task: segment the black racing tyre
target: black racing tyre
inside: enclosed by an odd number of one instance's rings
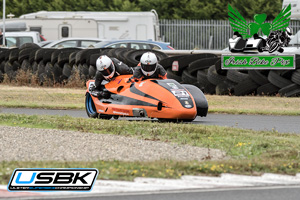
[[[4,71],[6,74],[11,71],[15,71],[13,70],[13,66],[10,62],[6,62],[4,66]]]
[[[40,63],[41,60],[43,60],[43,57],[45,49],[44,48],[40,48],[42,49],[39,49],[36,51],[34,60],[38,63]]]
[[[280,76],[289,80],[291,80],[292,75],[294,71],[295,70],[276,70],[276,71]]]
[[[116,58],[124,63],[126,63],[126,59],[124,55],[122,55],[129,51],[133,49],[123,48],[115,48],[110,50],[109,50],[107,54],[108,54],[108,56],[115,58]]]
[[[109,51],[113,48],[101,48],[100,51],[101,55],[108,55]]]
[[[237,96],[241,96],[255,93],[256,89],[260,86],[258,84],[253,81],[249,78],[237,84],[234,88],[234,94]]]
[[[8,75],[9,81],[11,81],[15,80],[17,72],[12,70],[11,70],[6,73],[7,77]]]
[[[189,64],[187,70],[188,68],[189,73],[193,75],[195,74],[196,76],[197,71],[200,70],[207,69],[211,66],[215,64],[216,62],[220,60],[220,58],[216,57],[212,57],[210,58],[205,58],[199,59]]]
[[[46,82],[47,78],[47,75],[43,73],[42,73],[38,76],[39,80],[38,80],[40,85],[42,85]]]
[[[96,67],[92,65],[90,65],[89,68],[89,78],[94,78],[96,73]]]
[[[216,90],[216,86],[210,83],[206,85],[205,86],[202,91],[206,94],[215,94]]]
[[[141,56],[145,53],[147,52],[151,52],[155,54],[157,57],[158,61],[159,61],[169,56],[166,55],[166,54],[160,51],[147,49],[142,49],[144,50],[135,50],[129,51],[126,55],[126,64],[127,64],[131,67],[137,66],[140,61]]]
[[[69,56],[69,62],[70,66],[73,66],[75,64],[77,51],[76,52],[72,52]]]
[[[6,53],[5,52],[10,50],[8,49],[6,49],[0,48],[0,62],[4,61],[5,59]]]
[[[57,50],[55,49],[45,49],[44,51],[43,58],[43,62],[46,66],[47,63],[52,61],[52,54]]]
[[[198,70],[197,75],[197,83],[194,85],[200,88],[204,93],[209,94],[215,94],[215,92],[216,86],[208,81],[207,76],[208,70],[207,69],[203,70]]]
[[[59,66],[57,62],[55,65],[54,63],[53,70],[54,79],[56,83],[60,83],[62,80],[62,71],[63,71],[62,67]]]
[[[273,95],[277,93],[278,93],[278,92],[280,88],[279,88],[271,83],[266,83],[268,84],[265,84],[261,86],[260,85],[257,89],[257,94],[260,95]]]
[[[0,64],[0,70],[3,74],[4,72],[4,67],[6,62],[4,61],[3,60]]]
[[[32,72],[35,73],[37,72],[38,68],[38,64],[35,60],[32,64]]]
[[[221,59],[219,59],[215,64],[215,66],[217,74],[225,76],[227,75],[228,70],[223,70],[221,64]]]
[[[51,62],[53,66],[58,60],[59,55],[63,53],[71,52],[74,53],[72,52],[77,52],[81,50],[77,48],[64,48],[60,49],[56,49],[56,50],[52,52],[51,57]]]
[[[21,50],[28,48],[31,49],[37,49],[41,48],[38,44],[32,43],[24,43],[26,44],[22,44],[19,48]]]
[[[54,69],[52,64],[50,63],[52,62],[47,62],[45,66],[45,72],[44,73],[48,79],[53,80],[54,80]]]
[[[29,56],[32,51],[32,49],[28,48],[24,48],[26,49],[23,49],[19,51],[19,55],[18,60],[20,64],[24,61],[22,60],[29,59]]]
[[[82,64],[82,74],[84,74],[87,78],[89,75],[89,66],[86,65],[88,64]]]
[[[21,66],[19,62],[17,61],[15,61],[12,63],[13,71],[15,71],[19,70]]]
[[[249,75],[241,72],[237,70],[233,69],[229,69],[227,73],[227,79],[228,79],[236,83],[239,83],[244,81],[245,80],[249,79]]]
[[[217,85],[221,83],[226,80],[226,76],[224,76],[217,74],[216,70],[215,65],[213,65],[209,67],[207,75],[207,78],[209,82],[215,85]]]
[[[61,54],[62,50],[63,49],[55,49],[50,55],[50,61],[48,60],[47,62],[51,62],[52,66],[53,65],[57,62],[59,54]]]
[[[32,49],[32,51],[31,51],[28,59],[31,64],[33,64],[33,63],[35,60],[35,54],[38,49]]]
[[[300,69],[300,55],[296,55],[295,63],[295,67],[296,69]]]
[[[292,74],[291,81],[299,85],[300,85],[300,69],[297,70],[293,72],[295,73]]]
[[[75,63],[76,65],[81,64],[80,62],[84,54],[85,53],[83,52],[87,50],[81,50],[77,52],[75,58]]]
[[[4,73],[3,75],[2,71],[0,71],[0,83],[3,82],[4,78]]]
[[[5,61],[9,61],[9,59],[10,51],[13,49],[9,49],[9,50],[4,52],[5,58],[4,59]]]
[[[264,85],[268,83],[269,83],[267,76],[265,76],[261,70],[248,70],[248,74],[251,79],[255,82],[260,85]],[[268,74],[268,71],[267,72]]]
[[[178,61],[179,57],[180,58],[184,56],[182,55],[178,56],[173,56],[167,57],[159,61],[160,66],[161,65],[166,69],[171,68],[174,61]]]
[[[95,105],[91,96],[89,93],[86,93],[85,102],[85,106],[86,112],[88,116],[88,117],[93,118],[98,118],[99,113],[98,115]]]
[[[67,63],[65,63],[63,67],[63,71],[62,72],[63,76],[67,77],[68,79],[71,75],[72,67]]]
[[[110,57],[116,58],[117,56],[115,52],[118,48],[113,48],[109,50],[107,56]]]
[[[126,59],[125,55],[130,51],[133,49],[131,49],[125,48],[127,49],[123,49],[123,51],[118,52],[120,51],[115,52],[117,53],[117,58],[121,61],[126,64]]]
[[[178,76],[175,74],[173,72],[170,67],[169,69],[168,67],[167,72],[167,78],[169,79],[173,79],[180,83],[182,82],[182,78],[179,76]]]
[[[182,82],[188,84],[195,84],[197,81],[197,77],[193,76],[194,75],[189,74],[188,70],[184,70],[182,74]]]
[[[91,58],[89,58],[91,54],[100,53],[101,50],[98,48],[96,49],[85,49],[77,52],[75,59],[75,64],[83,64],[89,62],[89,59]]]
[[[202,54],[197,54],[185,55],[180,58],[178,58],[179,67],[179,71],[175,73],[178,75],[181,75],[184,69],[186,69],[190,64],[190,67],[199,66],[199,63],[194,63],[192,62],[196,61],[200,59],[207,58],[213,58],[218,57],[214,54],[211,54],[206,53]],[[195,75],[197,74],[193,74],[191,75]]]
[[[38,76],[39,78],[41,74],[44,74],[45,70],[45,65],[42,60],[38,63],[38,68],[37,73],[38,71]]]
[[[229,95],[233,93],[234,92],[234,88],[236,84],[236,83],[233,82],[227,79],[226,80],[217,85],[215,91],[216,89],[216,94],[219,95]]]
[[[281,88],[278,92],[281,96],[292,97],[296,96],[300,96],[300,85],[296,84],[292,83],[294,84],[291,84],[283,88]]]
[[[32,70],[32,68],[30,63],[28,59],[27,59],[23,60],[23,61],[20,68],[24,71],[30,70],[31,72]]]
[[[89,65],[91,65],[95,67],[96,67],[96,63],[97,59],[101,56],[101,53],[96,53],[98,54],[93,54],[90,56],[90,60]]]
[[[9,57],[9,62],[12,63],[15,61],[17,61],[19,56],[19,49],[15,48],[16,49],[12,49],[10,52]]]
[[[86,49],[83,53],[81,57],[80,63],[82,64],[86,64],[89,65],[90,61],[90,56],[93,54],[102,52],[101,51],[101,49],[99,48],[94,48],[92,49]]]
[[[63,67],[65,63],[69,63],[69,57],[72,52],[64,52],[60,54],[59,53],[57,63],[61,68]]]
[[[88,79],[89,73],[89,69],[87,65],[85,64],[78,64],[78,68],[81,79],[86,80]]]
[[[210,83],[207,78],[208,69],[204,69],[206,70],[198,70],[197,73],[197,82],[202,83],[205,85],[205,84]]]
[[[276,86],[280,88],[283,88],[292,84],[292,81],[291,81],[287,79],[282,77],[274,71],[270,71],[268,75],[268,78],[269,82]]]

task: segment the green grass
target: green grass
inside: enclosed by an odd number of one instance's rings
[[[38,108],[61,109],[84,109],[85,93],[85,89],[56,88],[36,87],[20,87],[4,85],[0,85],[0,107],[15,107]],[[207,95],[206,96],[209,106],[209,113],[247,114],[276,115],[300,115],[300,102],[299,97],[290,97],[288,98],[284,97],[252,96],[229,96]]]
[[[93,167],[103,170],[100,174],[99,178],[104,179],[113,179],[132,180],[135,176],[177,178],[184,174],[196,175],[201,174],[217,175],[224,172],[247,174],[259,174],[265,172],[292,174],[300,172],[300,136],[295,134],[284,134],[273,131],[256,131],[225,127],[201,125],[189,124],[182,124],[116,120],[110,120],[89,119],[53,116],[32,116],[8,114],[0,114],[0,125],[18,126],[40,128],[47,128],[97,133],[120,135],[142,139],[166,142],[171,142],[184,145],[190,145],[202,147],[219,149],[226,152],[230,159],[218,161],[211,161],[208,157],[205,161],[201,162],[196,161],[192,162],[159,161],[147,163],[141,162],[98,161],[85,163],[77,162],[4,162],[0,163],[0,180],[3,182],[7,181],[9,175],[15,167]]]

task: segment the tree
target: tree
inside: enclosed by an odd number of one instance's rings
[[[13,0],[9,1],[6,1],[6,13],[12,13],[17,17],[24,14],[35,12],[43,10],[48,11],[150,11],[152,8],[156,10],[160,19],[219,19],[228,20],[228,3],[240,12],[245,19],[252,20],[255,14],[266,13],[268,17],[267,20],[271,20],[275,18],[280,11],[282,6],[282,0],[246,0],[200,0],[132,0],[70,0]],[[2,10],[0,10],[0,14],[2,17]],[[2,0],[0,0],[0,4],[2,5]]]

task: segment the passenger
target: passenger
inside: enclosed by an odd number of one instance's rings
[[[96,61],[96,67],[97,69],[95,77],[95,86],[89,89],[94,92],[90,92],[93,96],[97,96],[101,98],[106,98],[106,99],[110,97],[110,93],[107,91],[102,83],[105,80],[109,82],[119,75],[124,75],[133,74],[133,69],[129,67],[125,64],[115,58],[109,58],[109,57],[105,55],[101,55]]]
[[[135,82],[140,81],[146,79],[167,79],[167,73],[163,67],[159,64],[158,65],[158,60],[155,54],[151,52],[145,52],[141,57],[140,62],[136,68],[135,69],[132,77],[130,78],[131,82]]]

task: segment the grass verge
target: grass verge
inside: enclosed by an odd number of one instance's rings
[[[60,109],[84,109],[85,89],[57,88],[35,87],[21,87],[4,85],[0,85],[0,107],[18,107],[37,108]],[[209,105],[209,113],[247,114],[277,115],[300,115],[300,103],[299,98],[295,97],[285,98],[287,97],[247,96],[240,97],[232,96],[206,95]]]
[[[37,128],[48,128],[86,132],[120,135],[148,140],[177,143],[184,145],[190,145],[202,147],[219,149],[226,152],[231,158],[227,160],[217,161],[212,161],[208,158],[202,162],[189,162],[159,161],[147,163],[139,162],[99,161],[86,163],[74,162],[0,162],[0,181],[6,183],[14,168],[21,167],[94,167],[100,170],[100,179],[112,179],[131,180],[135,177],[139,176],[154,177],[177,178],[184,174],[195,175],[201,174],[216,175],[226,172],[232,173],[251,174],[255,175],[266,172],[290,174],[294,174],[300,172],[300,135],[292,134],[282,134],[275,131],[256,131],[225,127],[212,126],[189,124],[180,124],[149,122],[133,121],[88,119],[54,116],[33,116],[6,114],[0,114],[0,125],[19,126]]]

